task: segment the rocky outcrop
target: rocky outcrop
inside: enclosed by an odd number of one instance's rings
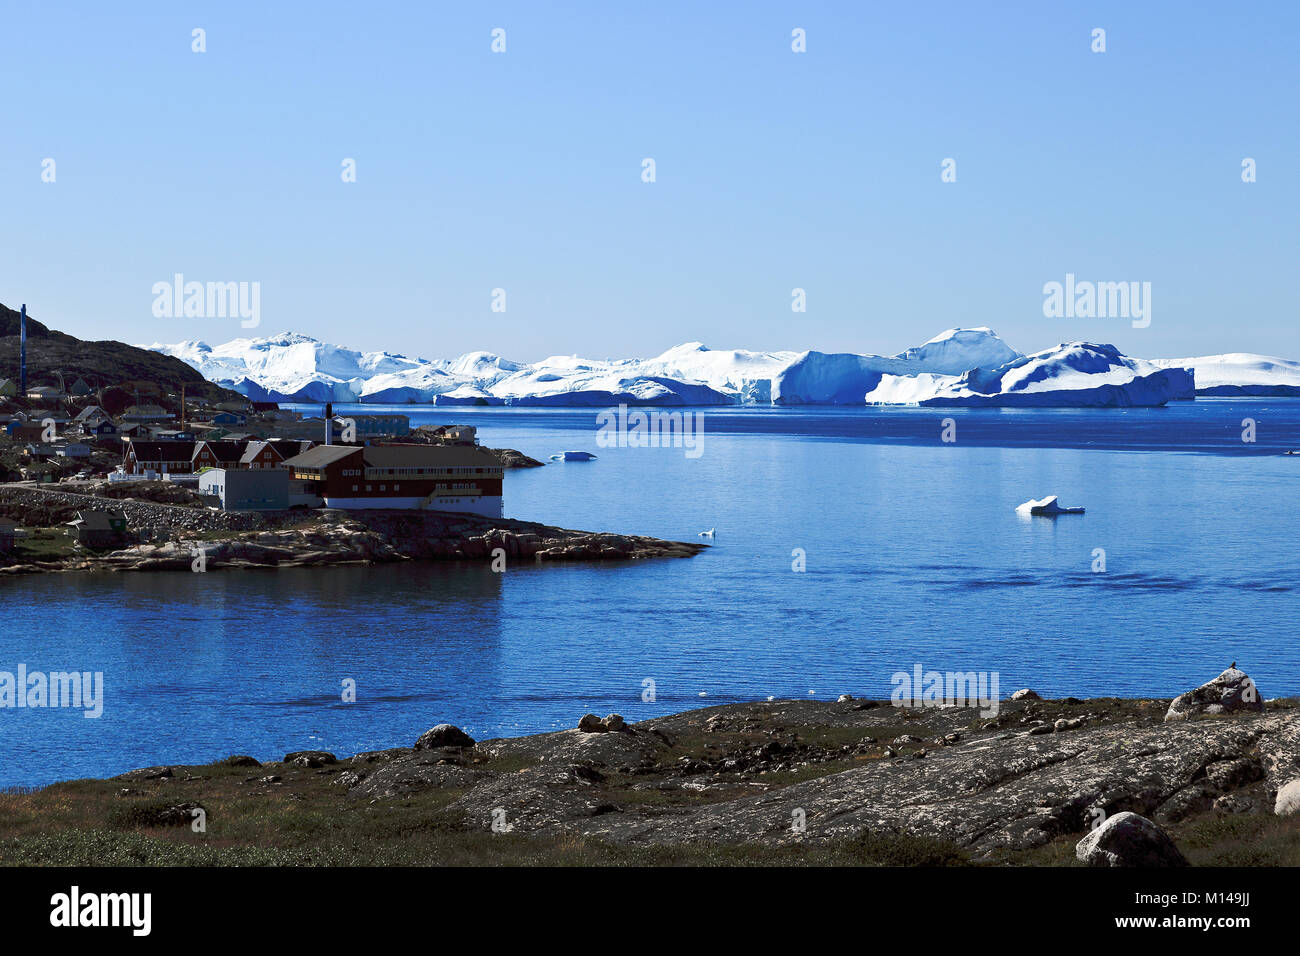
[[[1165,721],[1186,720],[1198,716],[1231,713],[1239,711],[1262,712],[1264,708],[1262,697],[1255,683],[1247,674],[1233,666],[1199,687],[1181,695],[1173,700],[1165,717]]]
[[[1179,867],[1187,865],[1187,861],[1167,834],[1145,817],[1131,812],[1123,812],[1107,818],[1076,845],[1076,857],[1089,866],[1100,867]]]
[[[587,733],[598,733],[622,731],[626,729],[626,724],[622,716],[617,714],[611,714],[603,719],[597,717],[593,714],[588,713],[579,719],[578,730]]]
[[[324,751],[299,751],[289,753],[285,755],[282,762],[308,768],[318,768],[337,763],[337,757],[332,753]]]
[[[626,561],[661,557],[693,557],[708,546],[693,542],[674,542],[643,536],[576,531],[514,519],[492,519],[469,514],[408,510],[296,512],[227,512],[127,501],[113,503],[126,511],[130,529],[148,540],[108,553],[77,552],[71,557],[54,560],[21,562],[0,566],[0,574],[55,570],[184,571],[247,567],[291,567],[419,560],[504,562],[506,569],[521,562]],[[61,521],[80,508],[105,506],[105,498],[3,486],[0,490],[0,515],[6,506],[23,509],[38,503],[49,511],[52,521]],[[213,539],[211,531],[228,533]]]
[[[517,450],[506,448],[490,448],[486,450],[493,455],[505,469],[543,467],[544,463],[528,456]]]
[[[442,723],[433,727],[418,738],[414,746],[416,750],[425,750],[443,747],[471,747],[475,746],[475,740],[460,729],[448,723]]]
[[[1141,850],[1154,818],[1176,823],[1195,813],[1259,812],[1300,764],[1300,712],[1291,706],[1261,715],[1243,712],[1225,720],[1164,723],[1162,702],[1030,701],[1005,702],[999,716],[971,731],[972,711],[956,709],[913,711],[887,706],[796,701],[730,705],[632,724],[614,734],[591,714],[575,729],[530,737],[479,741],[472,759],[436,752],[399,757],[354,790],[359,797],[429,788],[465,788],[448,809],[469,827],[483,826],[496,808],[506,808],[516,831],[568,830],[615,842],[662,844],[836,842],[867,832],[903,831],[951,842],[979,859],[1030,849],[1087,830],[1099,818],[1110,822],[1089,853],[1140,861],[1144,852],[1170,866],[1175,857],[1164,850]],[[1032,734],[1033,729],[1087,717],[1068,733]],[[806,831],[796,834],[789,823],[797,810],[806,818]],[[493,762],[505,759],[512,770],[494,773]],[[857,743],[818,744],[817,735]],[[888,733],[901,724],[913,728],[908,733]]]
[[[944,844],[962,859],[989,862],[1042,861],[1059,852],[1096,866],[1180,865],[1181,852],[1203,853],[1204,820],[1224,815],[1268,815],[1271,826],[1288,827],[1274,816],[1300,813],[1300,701],[1270,701],[1265,710],[1226,711],[1215,719],[1164,721],[1168,700],[1007,700],[992,719],[968,708],[913,708],[851,698],[843,701],[785,700],[731,704],[641,721],[587,715],[571,729],[525,737],[475,740],[449,723],[432,728],[411,747],[365,753],[340,761],[324,751],[289,752],[280,766],[249,770],[249,796],[322,787],[348,811],[393,798],[442,829],[509,829],[511,833],[636,846],[702,847],[728,844],[780,849],[795,844],[842,849],[871,835],[896,834]],[[201,778],[155,766],[117,778],[176,803],[178,787],[201,800]],[[1237,845],[1255,826],[1209,828]]]

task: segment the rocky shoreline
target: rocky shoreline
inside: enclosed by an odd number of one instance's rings
[[[905,707],[843,695],[838,701],[784,700],[728,704],[635,722],[586,714],[569,731],[478,741],[451,724],[438,724],[407,747],[342,757],[323,751],[297,751],[266,763],[244,754],[202,767],[150,767],[109,780],[57,784],[28,796],[33,812],[76,794],[94,794],[111,827],[165,842],[159,854],[197,852],[185,809],[203,808],[210,834],[236,847],[267,814],[311,813],[321,829],[280,845],[278,862],[500,862],[507,849],[516,862],[769,863],[1158,866],[1204,865],[1300,865],[1300,700],[1250,700],[1253,683],[1234,668],[1176,700],[1046,699],[1026,690],[1003,702],[993,718],[965,707]],[[17,851],[0,831],[0,858]]]
[[[493,519],[460,513],[392,510],[352,511],[225,512],[180,505],[11,486],[0,487],[0,514],[40,527],[57,527],[81,509],[110,507],[123,510],[135,532],[148,540],[100,553],[78,548],[40,560],[0,555],[0,574],[89,571],[210,571],[226,568],[291,567],[386,563],[417,560],[490,562],[500,571],[516,565],[576,561],[624,561],[663,557],[692,557],[707,547],[701,543],[668,541],[646,536],[580,531],[514,519]]]

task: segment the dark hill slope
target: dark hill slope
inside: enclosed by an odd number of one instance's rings
[[[88,341],[51,329],[34,319],[28,314],[27,368],[29,386],[57,384],[56,371],[62,374],[69,388],[79,376],[93,387],[119,385],[130,382],[155,383],[165,391],[178,391],[183,383],[189,395],[195,397],[230,397],[232,393],[206,381],[199,372],[181,360],[112,340]],[[0,378],[19,378],[20,313],[0,303]]]

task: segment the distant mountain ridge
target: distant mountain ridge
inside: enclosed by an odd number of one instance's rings
[[[892,356],[804,351],[713,350],[698,342],[685,343],[647,359],[596,360],[554,355],[533,363],[516,362],[488,352],[473,352],[451,359],[424,359],[386,351],[365,352],[326,343],[300,333],[284,332],[268,337],[235,339],[215,347],[197,340],[148,347],[188,363],[210,380],[258,400],[387,404],[597,406],[619,403],[654,405],[941,404],[1156,404],[1195,396],[1199,365],[1215,375],[1212,394],[1289,394],[1300,387],[1300,364],[1260,356],[1238,355],[1152,362],[1123,355],[1111,345],[1075,341],[1028,356],[1010,347],[991,328],[948,329],[921,345]]]

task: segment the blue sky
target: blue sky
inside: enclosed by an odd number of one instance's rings
[[[81,337],[170,342],[301,331],[338,344],[440,358],[479,348],[524,360],[574,352],[596,358],[649,355],[690,339],[713,346],[895,353],[952,326],[988,325],[1024,351],[1082,337],[1151,358],[1247,350],[1300,358],[1295,295],[1300,147],[1294,96],[1300,85],[1300,5],[1041,3],[923,3],[264,4],[260,3],[6,4],[0,22],[0,300]],[[1046,319],[1041,287],[1068,274],[1097,281],[1150,281],[1152,324],[1139,330],[1123,319]],[[180,272],[189,280],[260,282],[261,326],[249,332],[234,318],[155,318],[151,286]],[[1258,182],[1241,182],[1242,158],[1256,159]],[[792,288],[806,289],[807,312],[790,311]],[[207,53],[191,52],[192,28],[206,30]],[[940,163],[955,158],[957,182],[941,183]],[[806,30],[807,53],[791,52],[793,28]],[[357,182],[341,182],[343,158],[356,159]],[[507,312],[491,312],[492,289],[505,288]],[[506,29],[506,53],[490,51],[495,27]],[[1091,52],[1095,27],[1106,29],[1106,53]],[[644,157],[656,160],[656,182],[641,182]],[[43,159],[55,159],[56,182],[41,182]]]

